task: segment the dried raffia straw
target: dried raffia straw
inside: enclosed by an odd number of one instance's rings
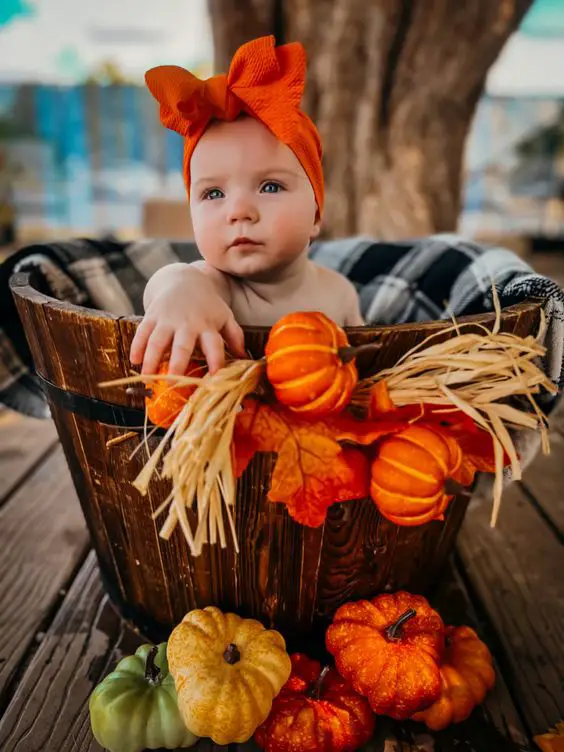
[[[124,434],[121,434],[110,439],[106,441],[106,448],[110,448],[124,443],[138,436],[137,431],[129,431]]]
[[[197,386],[133,483],[134,487],[144,496],[147,492],[149,484],[162,461],[160,476],[172,480],[172,490],[168,497],[152,514],[155,519],[168,510],[167,517],[160,531],[161,537],[168,539],[179,523],[193,556],[199,556],[204,544],[219,541],[222,548],[227,546],[224,511],[236,551],[238,547],[233,513],[236,488],[232,465],[231,447],[236,416],[245,397],[256,390],[264,371],[264,360],[235,360],[213,374],[208,373],[202,377],[152,376],[138,375],[112,382],[111,385],[170,380],[172,388],[193,385]],[[187,511],[195,508],[197,519],[196,530],[192,529]]]
[[[546,353],[546,348],[540,343],[545,329],[544,315],[541,310],[541,326],[537,337],[529,336],[523,338],[513,334],[500,332],[501,312],[495,288],[493,295],[496,316],[491,331],[480,324],[481,333],[463,333],[464,324],[455,321],[450,329],[443,329],[431,335],[404,355],[396,365],[359,382],[352,399],[352,404],[365,409],[369,403],[372,386],[384,380],[391,400],[396,407],[423,403],[447,407],[455,406],[474,420],[476,424],[491,435],[494,449],[495,473],[491,527],[496,525],[501,502],[504,451],[509,458],[513,480],[521,478],[521,466],[509,428],[516,430],[540,430],[543,453],[550,451],[546,416],[541,411],[533,397],[543,389],[552,394],[557,393],[557,388],[535,362]],[[522,410],[518,406],[507,404],[508,400],[516,397],[526,398],[532,406],[534,412]],[[457,335],[439,344],[432,344],[432,339],[454,331]]]

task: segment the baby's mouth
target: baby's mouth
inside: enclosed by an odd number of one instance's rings
[[[255,241],[247,237],[242,236],[237,238],[232,242],[230,247],[245,246],[257,246],[262,244],[257,241]]]

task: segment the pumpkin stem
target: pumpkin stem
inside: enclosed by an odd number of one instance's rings
[[[330,666],[325,666],[317,679],[310,689],[308,693],[307,692],[309,698],[319,700],[321,695],[322,687],[324,681],[326,676],[330,669]]]
[[[460,496],[469,496],[471,495],[467,488],[463,486],[457,481],[450,477],[445,480],[444,486],[444,490],[447,495]]]
[[[154,685],[160,684],[162,678],[161,675],[161,669],[155,664],[155,660],[158,650],[158,646],[153,646],[147,656],[145,667],[145,680],[149,682],[149,684]]]
[[[147,387],[140,385],[136,386],[131,386],[126,389],[126,394],[131,395],[137,396],[148,397],[149,398],[153,396],[153,390]]]
[[[396,640],[400,638],[401,628],[407,621],[416,616],[416,611],[411,608],[401,615],[397,621],[391,625],[387,627],[385,631],[385,635],[388,640]]]
[[[224,659],[228,664],[233,665],[240,661],[241,657],[240,652],[235,644],[231,642],[228,646],[223,655]]]
[[[338,355],[343,363],[347,363],[355,359],[357,355],[363,352],[380,349],[383,345],[380,343],[374,342],[356,346],[349,346],[343,347],[338,350]]]

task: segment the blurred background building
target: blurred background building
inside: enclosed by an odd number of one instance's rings
[[[99,0],[93,4],[78,4],[73,0],[2,0],[0,7],[0,215],[5,243],[69,236],[113,233],[127,238],[144,235],[185,236],[190,230],[181,172],[182,142],[178,135],[165,130],[158,121],[156,104],[143,86],[143,73],[147,68],[164,63],[180,64],[204,76],[212,74],[213,44],[205,0],[162,0],[158,8],[149,0]],[[504,235],[534,237],[538,242],[561,238],[564,229],[564,0],[536,0],[518,31],[511,38],[490,73],[486,91],[479,105],[466,147],[464,203],[458,229],[474,236]]]

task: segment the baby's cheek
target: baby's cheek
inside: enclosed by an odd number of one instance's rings
[[[306,236],[309,230],[308,223],[304,216],[303,207],[301,210],[297,207],[292,206],[286,208],[277,215],[274,221],[277,233],[281,238],[285,238],[291,242],[301,242],[301,239]]]
[[[201,211],[196,210],[192,216],[192,223],[194,234],[194,238],[200,252],[207,260],[213,261],[213,257],[219,253],[223,247],[219,222],[209,215],[209,212]]]

